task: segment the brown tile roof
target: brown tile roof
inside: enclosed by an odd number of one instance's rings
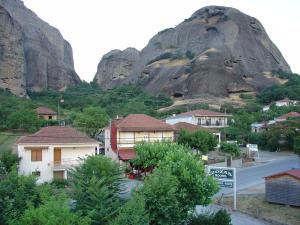
[[[278,173],[265,177],[266,179],[278,177],[285,175],[289,175],[295,178],[300,180],[300,169],[294,169],[286,171],[279,173]]]
[[[124,161],[130,160],[135,158],[136,155],[134,150],[132,149],[119,149],[118,155],[119,153],[119,158]]]
[[[149,116],[144,114],[131,114],[126,117],[120,120],[115,123],[118,130],[121,131],[172,131],[174,130],[173,126],[170,125],[162,121]]]
[[[194,132],[200,130],[206,131],[210,133],[219,133],[219,131],[212,129],[206,128],[192,124],[184,122],[180,122],[173,125],[174,126],[176,130],[184,129],[190,131],[190,132]]]
[[[299,117],[300,115],[298,112],[290,112],[288,113],[283,115],[277,118],[278,119],[282,120],[283,119],[287,119],[291,117]]]
[[[58,114],[54,111],[46,107],[39,107],[36,109],[36,113],[39,115],[55,115]]]
[[[230,114],[226,114],[218,112],[212,111],[202,109],[200,110],[195,110],[179,114],[177,115],[180,116],[231,116]]]
[[[85,143],[83,144],[90,143],[98,143],[97,141],[80,132],[74,128],[70,127],[54,126],[48,126],[50,127],[45,127],[41,129],[37,132],[31,135],[25,136],[26,137],[21,137],[17,142],[17,144],[58,144],[77,143]]]

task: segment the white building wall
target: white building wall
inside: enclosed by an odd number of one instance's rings
[[[30,148],[25,150],[26,145],[18,145],[18,154],[21,159],[19,166],[19,173],[25,175],[30,175],[36,171],[40,171],[40,176],[37,181],[37,183],[51,182],[53,178],[54,164],[54,147],[61,148],[61,160],[63,165],[71,166],[72,164],[77,165],[76,161],[79,157],[83,158],[89,155],[95,155],[95,148],[99,144],[93,144],[89,145],[82,145],[84,146],[76,145],[31,145],[27,147],[38,148],[43,146],[42,155],[42,161],[31,161],[31,152]]]
[[[197,125],[198,121],[195,117],[191,116],[187,116],[183,117],[184,116],[180,117],[170,117],[166,119],[166,123],[171,124],[169,125],[173,125],[180,122],[185,122],[191,124]]]

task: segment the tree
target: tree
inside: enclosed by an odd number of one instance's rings
[[[212,197],[218,190],[218,186],[214,179],[210,176],[206,174],[202,161],[200,161],[193,155],[189,152],[182,150],[184,149],[179,149],[176,151],[169,152],[159,165],[158,169],[163,168],[169,168],[172,175],[176,177],[179,182],[178,185],[179,201],[181,206],[183,210],[187,213],[191,210],[193,210],[196,205],[206,205],[210,203]]]
[[[14,129],[23,129],[30,132],[33,132],[39,129],[40,125],[40,121],[37,116],[34,110],[24,108],[26,109],[21,109],[17,111],[11,113],[8,117],[8,127]]]
[[[121,184],[123,180],[122,176],[122,172],[118,164],[105,156],[99,155],[95,156],[88,156],[79,167],[74,168],[70,173],[70,179],[73,198],[76,202],[76,211],[81,212],[85,216],[89,216],[92,220],[92,224],[108,224],[109,221],[116,216],[120,205],[119,195],[123,190]]]
[[[149,213],[150,225],[175,225],[179,224],[184,221],[186,217],[185,213],[182,208],[179,199],[179,191],[178,186],[179,184],[177,179],[175,176],[171,175],[171,171],[166,169],[155,170],[155,171],[151,176],[147,177],[144,184],[139,193],[141,193],[145,200],[145,210]]]
[[[188,145],[189,147],[197,149],[197,151],[199,151],[203,154],[207,154],[209,151],[215,149],[213,148],[217,146],[217,141],[215,137],[211,134],[207,133],[209,132],[199,130],[199,131],[194,132],[190,132],[182,129],[180,132],[178,139],[178,143],[181,144]]]
[[[91,220],[87,217],[81,217],[75,213],[71,212],[66,197],[60,196],[57,198],[53,197],[47,201],[43,204],[36,208],[31,206],[29,209],[26,209],[23,215],[12,225],[29,225],[27,224],[34,225],[89,225]]]
[[[20,158],[15,154],[14,154],[10,151],[5,151],[0,154],[0,178],[5,175],[9,173],[14,169],[12,168],[16,168],[21,158]]]
[[[83,112],[76,115],[74,122],[74,126],[79,127],[79,129],[85,132],[91,136],[92,137],[94,137],[100,130],[102,128],[108,124],[109,118],[107,114],[104,110],[99,107],[87,107],[89,108],[85,108]]]
[[[4,177],[6,178],[0,180],[0,224],[9,224],[18,219],[19,219],[26,209],[30,206],[36,206],[39,202],[39,198],[35,178],[31,176],[18,176],[17,171],[13,170]]]
[[[228,162],[228,159],[227,162],[227,166],[231,166],[232,157],[235,156],[240,156],[241,153],[240,150],[239,146],[236,144],[229,143],[223,142],[220,147],[221,152],[225,153],[226,157],[230,157]]]
[[[145,169],[149,168],[154,169],[170,150],[171,151],[172,151],[178,148],[185,148],[182,146],[178,146],[177,144],[168,142],[159,142],[151,143],[143,142],[143,143],[136,144],[134,148],[136,153],[136,158],[131,161],[135,167]]]
[[[294,152],[300,156],[300,136],[296,136],[295,138],[294,136],[293,145],[294,143],[293,148]]]
[[[149,215],[146,210],[145,207],[145,200],[141,194],[134,194],[132,198],[127,202],[125,204],[120,210],[119,213],[115,219],[110,223],[108,224],[113,225],[149,225],[150,221],[149,220]]]

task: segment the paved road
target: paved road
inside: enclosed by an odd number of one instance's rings
[[[237,170],[237,191],[238,191],[251,187],[264,183],[264,177],[277,173],[292,169],[293,168],[299,168],[299,159],[300,158],[295,155],[291,155],[289,156],[285,156],[274,159],[272,161],[255,166],[246,168],[242,168]],[[231,193],[233,191],[230,189],[222,189],[221,192],[227,193]]]

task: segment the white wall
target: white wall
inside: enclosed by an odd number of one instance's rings
[[[61,148],[61,153],[62,165],[68,165],[73,163],[77,161],[78,157],[84,158],[89,155],[95,155],[95,148],[99,145],[95,143],[96,144],[82,145],[24,145],[18,145],[18,154],[21,159],[19,166],[19,174],[30,175],[35,171],[40,171],[40,176],[37,181],[39,183],[48,182],[52,181],[53,177],[54,155],[54,148],[56,147]],[[42,161],[31,161],[31,152],[30,147],[35,148],[43,147],[42,154]],[[29,149],[25,149],[26,146]]]
[[[191,116],[188,116],[184,117],[170,117],[166,119],[166,123],[169,123],[167,124],[173,125],[180,122],[185,122],[191,124],[197,125],[198,121],[195,117]]]

